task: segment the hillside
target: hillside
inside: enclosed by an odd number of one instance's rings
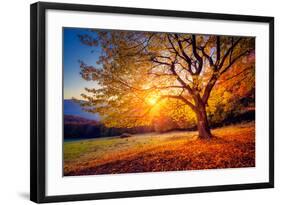
[[[209,141],[203,140],[196,140],[197,136],[197,131],[174,131],[161,134],[159,133],[136,134],[126,138],[122,138],[118,136],[114,137],[88,140],[83,140],[72,142],[64,142],[64,175],[82,175],[105,174],[128,173],[163,171],[191,170],[225,168],[248,167],[255,167],[255,122],[248,122],[250,123],[239,124],[211,130],[215,138]]]

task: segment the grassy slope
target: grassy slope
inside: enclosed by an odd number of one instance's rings
[[[164,171],[222,168],[247,167],[255,166],[255,123],[248,123],[233,126],[229,126],[212,130],[216,138],[210,141],[206,141],[196,140],[197,132],[178,131],[161,134],[156,133],[144,134],[139,134],[129,138],[121,138],[117,137],[88,140],[84,140],[72,142],[65,142],[64,147],[64,175],[71,175],[105,174],[120,173]]]

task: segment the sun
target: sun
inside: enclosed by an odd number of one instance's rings
[[[155,105],[156,104],[158,99],[156,98],[158,97],[153,96],[149,98],[148,98],[147,102],[151,105]]]

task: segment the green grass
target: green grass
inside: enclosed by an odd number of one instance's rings
[[[188,132],[190,133],[179,131],[173,131],[175,132],[163,133],[156,133],[136,134],[131,137],[125,138],[121,138],[117,136],[116,137],[102,138],[76,141],[64,142],[64,160],[67,162],[74,160],[79,160],[79,158],[83,158],[86,156],[91,155],[92,158],[96,158],[101,157],[107,153],[119,152],[132,149],[140,149],[149,145],[162,144],[177,140],[181,140],[185,137],[185,140],[190,140],[196,138],[196,132]]]

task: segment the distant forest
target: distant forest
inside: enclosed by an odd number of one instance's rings
[[[132,134],[154,132],[163,132],[175,130],[189,130],[189,131],[197,129],[196,125],[191,125],[184,127],[180,127],[174,122],[170,119],[165,119],[160,122],[155,122],[155,126],[149,126],[129,128],[121,128],[107,127],[99,122],[94,120],[91,120],[76,116],[70,115],[64,115],[64,139],[76,139],[95,138],[116,136],[121,135],[125,133]],[[255,110],[248,110],[244,112],[234,116],[230,116],[222,122],[218,123],[211,121],[211,128],[220,127],[226,125],[239,123],[242,122],[255,120]]]

